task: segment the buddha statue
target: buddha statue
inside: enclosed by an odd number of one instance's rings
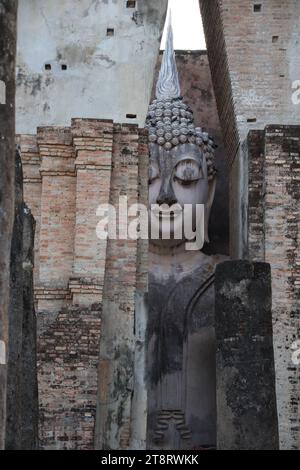
[[[189,217],[192,230],[197,230],[197,224],[204,224],[202,228],[205,240],[208,244],[208,224],[216,186],[216,169],[214,163],[214,142],[201,128],[194,125],[192,111],[184,102],[181,95],[173,45],[172,27],[169,23],[167,43],[156,88],[156,98],[150,105],[146,122],[149,132],[149,203],[150,207],[149,290],[149,314],[147,332],[147,374],[148,392],[147,449],[198,449],[216,446],[216,438],[214,296],[214,273],[216,264],[227,258],[223,255],[207,255],[199,248],[188,249],[185,227],[185,205],[192,207]],[[197,204],[204,208],[204,218],[199,221],[196,216]],[[153,232],[159,235],[151,238]]]

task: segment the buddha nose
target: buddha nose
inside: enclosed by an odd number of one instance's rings
[[[170,206],[177,203],[177,200],[172,187],[170,183],[168,184],[163,184],[161,187],[159,194],[157,198],[157,204],[162,205],[162,204],[166,204]]]

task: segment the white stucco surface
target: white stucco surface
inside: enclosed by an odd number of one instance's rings
[[[137,0],[135,8],[127,8],[127,0],[19,0],[16,113],[16,133],[35,133],[38,125],[69,125],[71,118],[80,117],[112,119],[116,122],[131,122],[143,127],[150,98],[154,69],[156,63],[167,7],[167,0]],[[114,28],[114,36],[107,36],[107,28]],[[127,119],[126,114],[137,115],[136,119]],[[62,70],[62,66],[66,66],[66,70]]]

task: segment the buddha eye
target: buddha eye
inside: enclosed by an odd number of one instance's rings
[[[150,184],[154,181],[159,177],[159,171],[157,167],[155,165],[151,164],[149,165],[148,176],[149,184]]]
[[[184,160],[180,162],[179,162],[175,168],[174,177],[174,179],[183,185],[188,185],[198,181],[199,179],[203,177],[202,170],[199,166],[197,162],[194,160]]]

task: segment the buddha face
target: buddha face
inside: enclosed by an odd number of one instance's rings
[[[208,182],[206,161],[199,147],[194,144],[187,143],[178,146],[169,151],[156,144],[149,144],[150,155],[149,170],[149,201],[150,209],[149,213],[150,235],[151,243],[157,245],[165,247],[173,247],[181,244],[186,240],[184,226],[185,220],[184,205],[190,205],[192,210],[189,214],[190,226],[195,232],[196,228],[196,207],[199,203],[205,206],[205,232],[207,236],[207,224],[215,186],[213,182],[209,184]],[[153,233],[159,233],[159,239],[153,238]],[[183,235],[178,239],[178,233]],[[160,212],[156,209],[160,205]]]

